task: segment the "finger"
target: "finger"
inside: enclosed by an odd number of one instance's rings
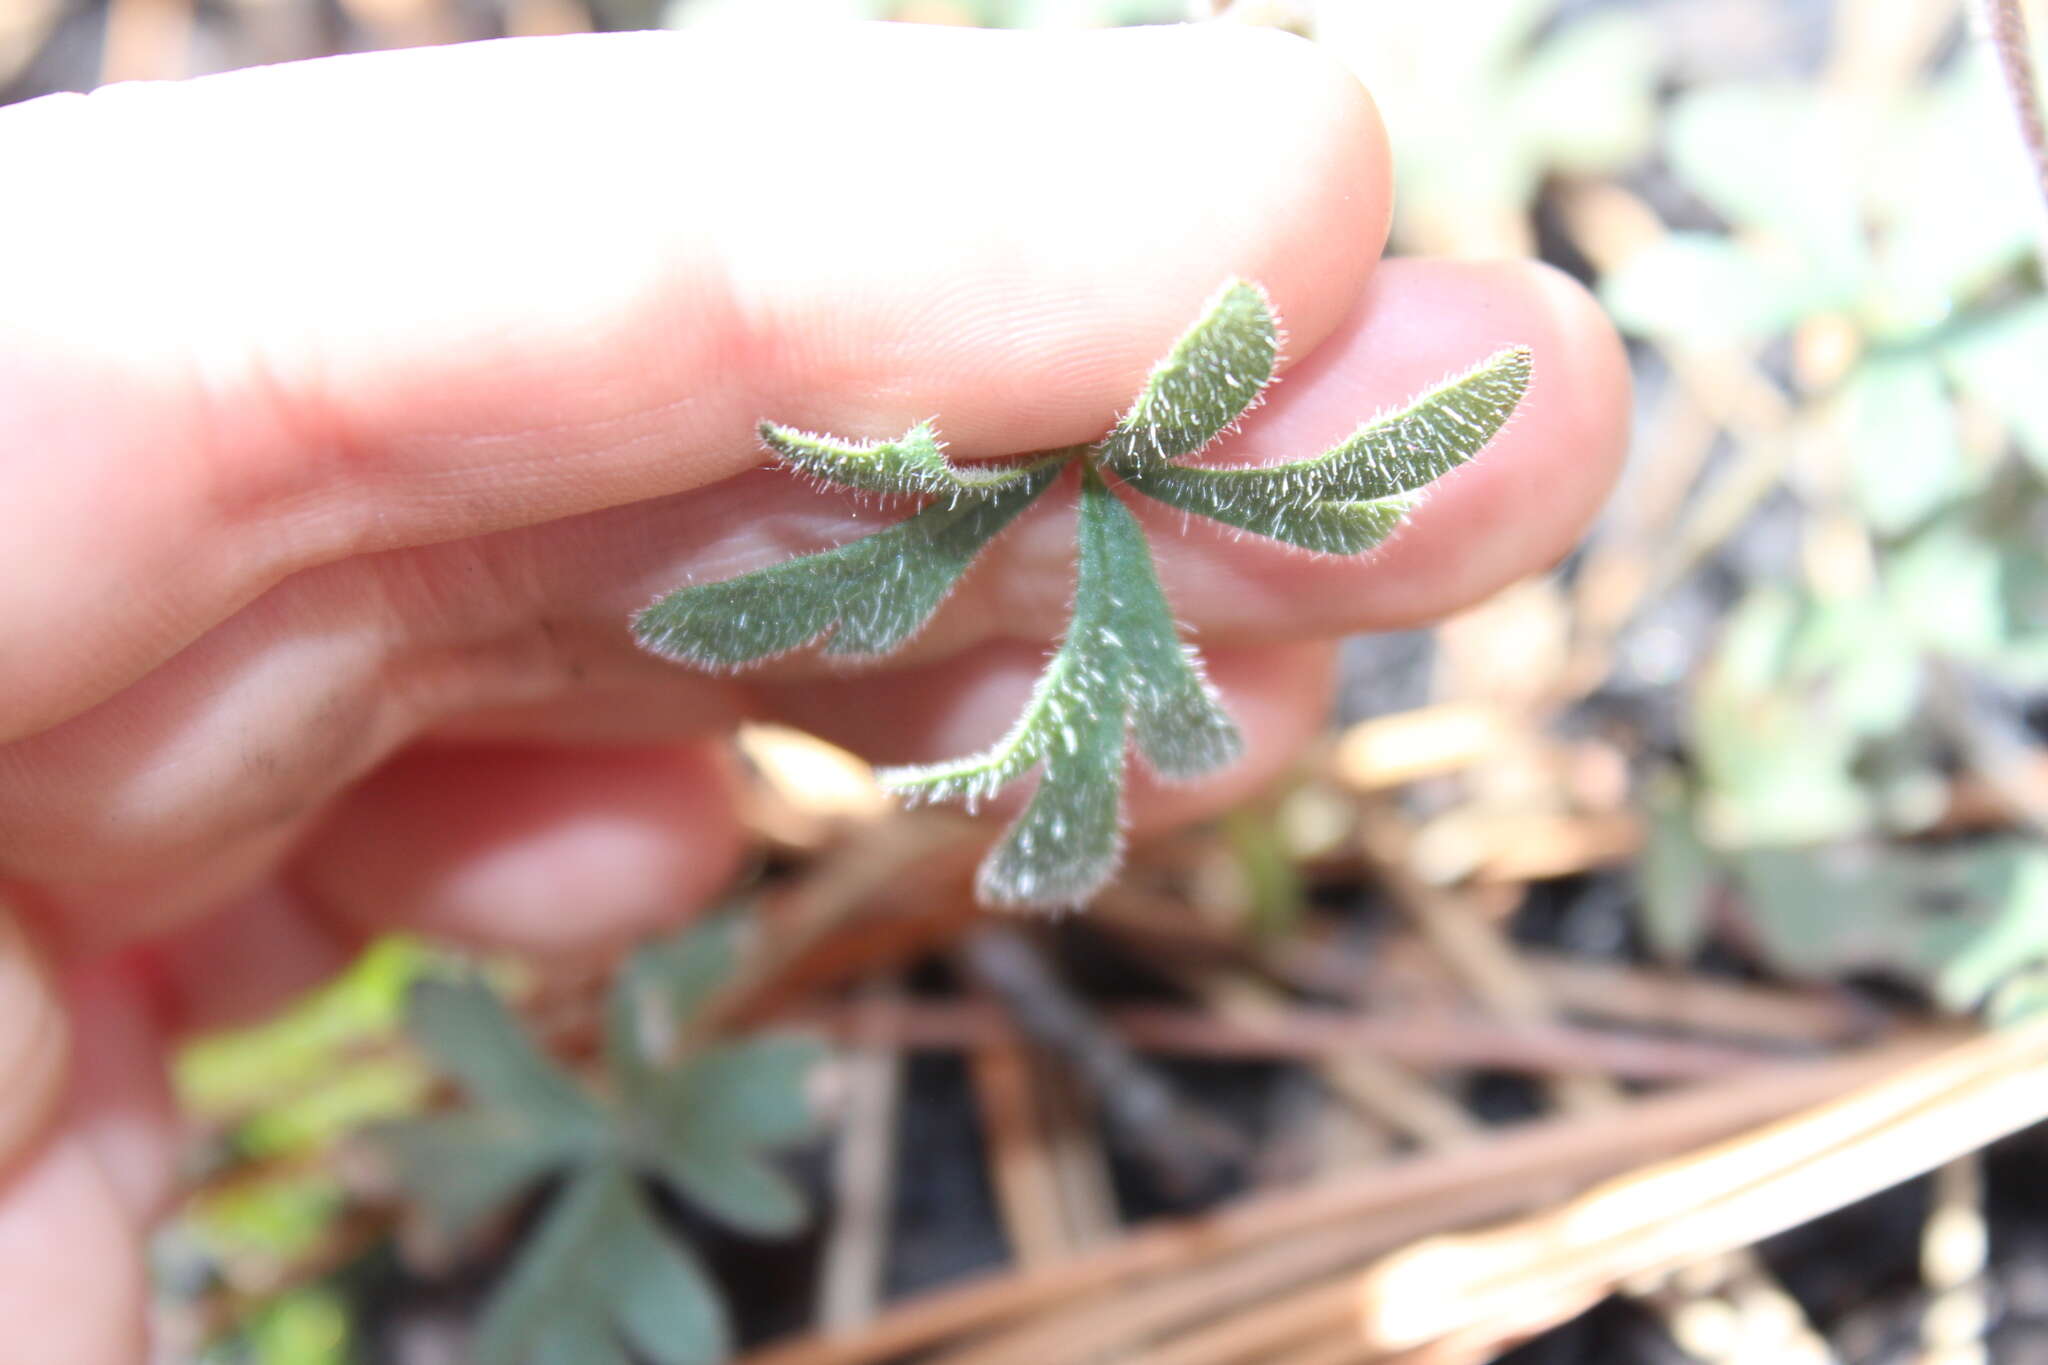
[[[106,708],[0,758],[0,830],[19,830],[19,853],[0,835],[0,855],[21,874],[61,875],[62,863],[104,865],[104,842],[135,813],[128,849],[146,848],[176,829],[257,826],[321,781],[360,770],[425,720],[406,704],[451,707],[531,690],[560,715],[590,685],[647,698],[638,708],[604,707],[606,724],[689,717],[708,702],[685,697],[715,684],[636,655],[622,625],[631,611],[674,583],[718,577],[871,531],[874,515],[775,474],[736,478],[694,494],[298,577],[147,682],[126,708]],[[1455,609],[1555,560],[1581,531],[1611,482],[1623,451],[1629,382],[1617,339],[1586,292],[1550,270],[1527,264],[1400,261],[1381,268],[1359,306],[1216,458],[1267,461],[1324,449],[1372,415],[1512,342],[1532,347],[1532,385],[1511,425],[1475,462],[1445,478],[1394,542],[1358,560],[1309,556],[1132,499],[1146,517],[1174,609],[1212,641],[1268,641],[1408,625]],[[1055,507],[1029,514],[966,579],[947,609],[903,656],[938,658],[989,638],[1049,639],[1062,628],[1071,589],[1072,518]],[[831,676],[843,670],[811,653],[778,665],[783,676]],[[250,735],[271,761],[249,772]]]
[[[141,1254],[143,1230],[169,1189],[173,1139],[159,1046],[141,995],[105,973],[75,976],[68,984],[69,1011],[60,1003],[52,977],[33,964],[18,925],[0,909],[0,1325],[0,1365],[42,1365],[53,1360],[82,1365],[132,1365],[145,1358],[144,1317],[147,1289]],[[77,1021],[75,1036],[66,1024],[67,1011]]]
[[[667,667],[633,649],[624,624],[631,612],[674,584],[727,575],[874,530],[875,512],[768,471],[676,496],[452,545],[382,554],[297,575],[118,699],[34,739],[0,749],[0,865],[21,878],[192,878],[193,898],[225,896],[233,861],[259,865],[291,819],[425,728],[484,706],[497,735],[524,721],[562,738],[599,726],[611,737],[647,739],[728,722],[742,707],[732,682]],[[1535,377],[1514,421],[1486,452],[1432,490],[1411,525],[1376,553],[1354,560],[1309,556],[1132,499],[1147,520],[1173,609],[1210,643],[1275,641],[1408,625],[1461,606],[1555,560],[1581,531],[1613,478],[1625,441],[1628,382],[1617,338],[1588,295],[1552,270],[1525,264],[1394,261],[1381,268],[1358,308],[1289,377],[1219,458],[1269,460],[1323,450],[1362,421],[1512,342],[1532,347]],[[1072,515],[1055,496],[1009,531],[902,659],[933,660],[993,638],[1043,642],[1062,630],[1072,589]],[[769,675],[838,679],[845,667],[809,652],[775,664]],[[144,900],[128,885],[109,887],[100,904],[137,906]],[[211,858],[217,878],[181,872]]]
[[[1142,517],[1174,612],[1212,643],[1275,642],[1405,627],[1446,614],[1550,565],[1581,535],[1611,486],[1625,451],[1631,382],[1619,338],[1590,294],[1559,272],[1534,263],[1397,260],[1381,264],[1356,307],[1207,460],[1243,464],[1305,457],[1330,448],[1375,414],[1405,406],[1420,393],[1509,345],[1527,345],[1534,355],[1532,382],[1507,427],[1475,460],[1432,485],[1409,524],[1370,554],[1353,557],[1314,556],[1125,494]],[[532,597],[518,612],[578,620],[588,634],[592,662],[631,651],[616,623],[678,583],[715,580],[870,533],[877,527],[873,508],[764,470],[677,498],[645,503],[503,537],[519,544]],[[1055,493],[1021,519],[965,577],[937,618],[894,659],[912,663],[943,658],[993,638],[1039,642],[1060,634],[1071,604],[1074,547],[1071,497]],[[807,650],[744,676],[812,679],[845,677],[846,662]]]
[[[135,951],[148,970],[159,1018],[168,1032],[179,1034],[203,1032],[254,1022],[345,969],[361,946],[361,936],[320,917],[298,890],[273,880],[198,918],[188,925]]]
[[[67,1139],[81,1143],[93,1158],[139,1236],[166,1212],[175,1187],[178,1131],[155,1004],[146,978],[124,961],[109,959],[66,972],[64,992],[76,1038],[60,1124]]]
[[[0,1177],[0,1325],[0,1365],[134,1365],[148,1358],[144,1322],[147,1288],[139,1233],[116,1187],[83,1138],[62,1135],[39,1146],[24,1164]]]
[[[107,695],[291,570],[366,550],[467,536],[699,486],[757,462],[752,426],[760,417],[881,434],[937,412],[964,453],[1054,445],[1098,434],[1220,278],[1244,273],[1270,288],[1304,353],[1343,315],[1377,255],[1389,195],[1377,116],[1352,79],[1310,45],[1233,25],[1154,28],[1101,35],[993,34],[879,25],[806,38],[637,34],[365,56],[35,102],[0,114],[16,202],[0,261],[0,440],[38,455],[13,482],[0,556],[0,736],[29,732]],[[136,202],[155,205],[147,233],[134,231]]]
[[[174,927],[261,884],[332,795],[368,773],[421,730],[479,708],[515,714],[542,700],[578,699],[575,734],[564,724],[558,739],[617,741],[634,710],[672,718],[662,735],[722,733],[742,711],[730,684],[672,669],[626,645],[623,620],[585,623],[533,605],[521,547],[473,541],[424,551],[395,552],[298,574],[113,700],[50,730],[0,748],[0,875],[39,886],[66,953],[83,954]]]
[[[743,844],[735,816],[731,764],[717,745],[702,744],[665,750],[563,750],[445,746],[409,751],[348,793],[312,836],[292,878],[321,913],[347,932],[371,932],[400,926],[454,939],[539,953],[607,955],[652,929],[675,921],[714,898],[735,872]]]
[[[70,1045],[66,1023],[52,980],[32,948],[25,930],[6,900],[0,897],[0,1176],[42,1131],[58,1102]]]

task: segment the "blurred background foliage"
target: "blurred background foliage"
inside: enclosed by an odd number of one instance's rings
[[[1610,760],[1608,776],[1538,784],[1508,776],[1410,800],[1418,867],[1452,880],[1489,855],[1472,832],[1535,819],[1603,820],[1647,949],[1681,964],[1719,953],[1767,975],[1820,978],[1876,973],[1951,1010],[2031,1008],[2048,951],[2048,302],[2042,276],[2048,217],[1991,58],[1961,4],[1804,0],[1291,0],[1242,0],[1222,21],[1279,23],[1328,45],[1359,72],[1383,107],[1400,173],[1393,249],[1412,254],[1539,255],[1589,283],[1629,338],[1639,393],[1631,468],[1599,527],[1567,565],[1427,637],[1356,644],[1342,721],[1415,704],[1472,705]],[[420,1113],[437,1090],[431,1069],[398,1039],[409,984],[446,966],[430,949],[392,941],[276,1024],[191,1047],[177,1077],[202,1129],[193,1162],[204,1192],[161,1241],[158,1267],[170,1295],[207,1299],[204,1360],[323,1365],[357,1358],[345,1275],[378,1253],[375,1227],[359,1224],[338,1143],[366,1123]],[[1080,27],[1212,19],[1209,4],[1182,0],[8,0],[0,5],[0,90],[6,98],[353,50],[582,29],[880,19],[1008,27]],[[1306,893],[1300,859],[1331,818],[1313,783],[1230,819],[1217,843],[1267,939],[1286,935]]]

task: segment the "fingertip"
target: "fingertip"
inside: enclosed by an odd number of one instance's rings
[[[61,1098],[71,1048],[68,1022],[51,976],[4,898],[0,898],[0,1173],[4,1173],[13,1157],[40,1135]]]
[[[113,957],[66,972],[65,991],[75,1023],[76,1044],[63,1119],[63,1130],[90,1154],[105,1176],[106,1184],[140,1236],[167,1211],[175,1194],[179,1133],[153,994],[146,976]]]
[[[1325,275],[1322,288],[1338,305],[1332,324],[1347,311],[1383,251],[1390,231],[1393,201],[1393,166],[1387,131],[1376,101],[1354,72],[1326,46],[1281,30],[1253,25],[1189,25],[1189,30],[1228,44],[1233,58],[1251,58],[1263,97],[1271,101],[1298,135],[1267,148],[1270,155],[1294,162],[1303,179],[1310,214],[1338,229],[1330,244],[1338,255],[1319,263],[1325,272],[1336,268],[1335,277]]]
[[[41,1146],[26,1163],[0,1179],[0,1325],[0,1365],[133,1365],[148,1358],[145,1321],[147,1282],[139,1236],[106,1171],[80,1138],[61,1135]]]
[[[1127,38],[1178,43],[1201,57],[1188,63],[1187,80],[1238,113],[1232,136],[1205,149],[1217,195],[1240,193],[1225,177],[1241,175],[1288,225],[1276,228],[1265,283],[1290,331],[1296,356],[1311,350],[1349,311],[1383,251],[1390,228],[1393,197],[1392,153],[1378,105],[1351,69],[1324,46],[1280,29],[1244,24],[1192,24],[1122,31]]]
[[[1511,420],[1494,443],[1427,495],[1411,522],[1387,545],[1375,571],[1391,592],[1407,587],[1408,602],[1379,628],[1412,626],[1432,621],[1559,562],[1581,538],[1610,493],[1626,454],[1633,380],[1620,337],[1590,291],[1566,273],[1542,261],[1428,262],[1428,274],[1411,282],[1424,295],[1410,305],[1466,312],[1472,333],[1491,323],[1502,344],[1526,344],[1535,353],[1529,387]],[[1476,345],[1468,364],[1483,358]]]

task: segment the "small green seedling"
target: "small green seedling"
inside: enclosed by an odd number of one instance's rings
[[[625,1365],[630,1355],[663,1365],[715,1365],[730,1355],[731,1335],[721,1297],[697,1261],[660,1215],[655,1186],[741,1232],[762,1237],[788,1236],[806,1219],[803,1198],[768,1159],[768,1153],[809,1136],[814,1126],[808,1079],[825,1054],[815,1042],[795,1035],[706,1040],[706,1008],[737,967],[741,918],[727,914],[635,952],[614,980],[605,1023],[605,1091],[595,1093],[541,1052],[491,988],[479,980],[427,980],[415,985],[405,1021],[412,1037],[471,1100],[469,1108],[385,1126],[371,1135],[432,1236],[452,1245],[551,1181],[560,1186],[483,1315],[472,1357],[481,1365]]]
[[[1503,426],[1526,389],[1532,365],[1528,348],[1508,348],[1314,457],[1287,463],[1227,468],[1186,463],[1252,408],[1274,379],[1279,328],[1265,293],[1252,282],[1229,281],[1152,372],[1135,402],[1103,440],[1001,463],[953,465],[929,420],[893,440],[859,443],[763,423],[760,436],[779,462],[822,482],[877,495],[926,499],[923,509],[880,533],[733,578],[684,587],[640,613],[633,624],[638,641],[658,655],[701,666],[734,669],[823,640],[826,656],[881,657],[899,648],[924,626],[988,544],[1071,468],[1079,470],[1078,573],[1069,626],[1015,725],[988,751],[955,761],[883,771],[882,783],[912,801],[979,802],[1041,768],[1036,794],[981,866],[976,889],[988,903],[1068,908],[1085,903],[1119,867],[1127,739],[1162,779],[1184,782],[1221,769],[1238,757],[1242,741],[1176,624],[1125,491],[1317,554],[1357,555],[1380,543],[1402,522],[1427,484],[1477,454]]]

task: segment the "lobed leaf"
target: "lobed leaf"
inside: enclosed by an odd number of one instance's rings
[[[668,1182],[679,1195],[742,1231],[761,1236],[786,1235],[801,1226],[806,1212],[801,1194],[760,1153],[764,1147],[792,1142],[811,1134],[817,1122],[808,1081],[825,1054],[813,1040],[794,1036],[770,1036],[723,1044],[708,1049],[679,1068],[651,1079],[632,1097],[635,1161]]]
[[[1131,487],[1171,506],[1322,553],[1353,554],[1371,547],[1397,526],[1413,504],[1411,495],[1477,454],[1498,434],[1526,391],[1533,359],[1528,347],[1501,351],[1466,374],[1453,378],[1402,409],[1369,422],[1347,440],[1321,455],[1289,463],[1225,468],[1156,464],[1124,475]]]
[[[767,1238],[787,1236],[803,1228],[807,1213],[804,1197],[783,1174],[757,1153],[738,1147],[692,1139],[663,1150],[655,1156],[652,1168],[682,1197],[742,1233]]]
[[[808,1088],[808,1077],[824,1058],[818,1043],[796,1034],[754,1038],[712,1046],[645,1089],[635,1100],[636,1109],[658,1129],[678,1131],[687,1126],[715,1127],[719,1139],[759,1146],[791,1142],[809,1135],[817,1121]]]
[[[1177,342],[1152,371],[1133,406],[1097,448],[1103,463],[1121,472],[1141,468],[1198,452],[1252,406],[1273,378],[1279,345],[1277,325],[1265,292],[1248,281],[1231,280],[1212,298],[1201,317]]]
[[[603,1134],[606,1119],[585,1093],[540,1053],[494,991],[478,978],[456,981],[429,978],[414,985],[408,1000],[406,1024],[409,1031],[442,1071],[454,1078],[477,1104],[528,1125],[531,1131],[565,1142]]]
[[[437,1237],[451,1244],[469,1236],[482,1222],[556,1170],[578,1159],[587,1148],[581,1140],[563,1141],[564,1135],[500,1110],[475,1110],[384,1125],[373,1131],[372,1139],[393,1165],[402,1187],[410,1194]]]
[[[994,903],[1067,906],[1086,900],[1114,870],[1121,851],[1121,799],[1127,726],[1136,720],[1141,748],[1163,775],[1187,779],[1235,759],[1241,745],[1236,730],[1221,710],[1193,652],[1181,645],[1137,521],[1091,469],[1085,470],[1077,531],[1079,550],[1074,609],[1066,635],[1013,729],[987,752],[950,763],[884,771],[881,782],[915,800],[979,801],[1043,763],[1041,782],[1032,800],[983,865],[976,884],[983,898]]]
[[[781,463],[830,483],[861,491],[895,495],[977,499],[992,497],[1031,478],[1045,461],[956,465],[948,461],[931,421],[921,422],[893,441],[849,442],[832,436],[809,433],[763,421],[758,428],[762,440]]]
[[[1508,348],[1311,459],[1234,469],[1172,463],[1201,450],[1257,401],[1275,374],[1280,337],[1268,299],[1252,282],[1229,280],[1156,366],[1132,406],[1101,442],[990,470],[949,466],[932,422],[920,423],[895,441],[855,443],[763,423],[762,438],[788,466],[866,492],[930,497],[933,502],[901,524],[850,544],[731,579],[682,589],[635,620],[638,639],[654,652],[701,664],[738,666],[828,637],[826,653],[881,655],[903,643],[925,623],[977,555],[1070,462],[1083,468],[1075,597],[1068,627],[1013,727],[985,752],[942,763],[882,772],[881,781],[912,801],[961,800],[972,806],[1037,768],[1039,789],[983,865],[977,885],[986,901],[1064,906],[1086,900],[1118,863],[1126,744],[1130,737],[1161,777],[1187,780],[1236,759],[1242,742],[1173,619],[1137,520],[1101,478],[1110,469],[1136,491],[1182,510],[1323,554],[1359,554],[1400,525],[1426,485],[1477,454],[1501,429],[1528,389],[1532,356],[1527,348]],[[759,1187],[745,1200],[757,1221],[787,1216],[755,1167],[732,1166],[731,1182]],[[622,1039],[634,1030],[625,1002],[616,1005]],[[689,1178],[701,1187],[719,1182],[700,1173]],[[714,1144],[715,1166],[730,1154]]]
[[[1180,480],[1173,475],[1198,472],[1175,467],[1162,471],[1168,478],[1132,480],[1133,488],[1177,508],[1318,554],[1353,555],[1372,549],[1398,528],[1419,500],[1413,495],[1397,495],[1383,499],[1348,502],[1313,502],[1300,507],[1272,504],[1235,504],[1222,501],[1231,490],[1199,480]]]
[[[1871,356],[1858,365],[1841,386],[1839,419],[1847,431],[1851,493],[1870,528],[1884,535],[1900,535],[1919,525],[1972,489],[1978,475],[1965,451],[1939,360],[1934,356],[1906,353]]]
[[[737,960],[742,917],[728,914],[637,952],[623,970],[608,1009],[610,1097],[602,1103],[539,1051],[507,1007],[481,980],[423,982],[409,1000],[408,1025],[424,1048],[477,1102],[470,1110],[390,1126],[377,1136],[416,1204],[451,1242],[559,1171],[563,1185],[484,1315],[475,1357],[483,1365],[628,1365],[710,1365],[727,1357],[730,1336],[717,1296],[685,1245],[673,1240],[657,1220],[646,1180],[656,1180],[740,1230],[764,1236],[791,1232],[805,1216],[803,1196],[769,1160],[764,1149],[809,1135],[815,1124],[809,1082],[823,1050],[810,1040],[772,1035],[705,1046],[690,1030]]]
[[[1121,697],[1101,700],[1095,713],[1064,730],[1061,744],[1048,750],[1040,783],[1025,810],[986,857],[976,876],[977,895],[989,904],[1062,908],[1084,904],[1115,872],[1122,854],[1122,799],[1127,711]]]
[[[980,552],[1054,480],[1060,466],[1048,463],[986,498],[949,504],[936,502],[887,529],[836,548],[807,555],[729,579],[688,586],[662,599],[635,617],[634,632],[641,645],[664,657],[709,666],[737,666],[792,651],[832,631],[826,654],[881,656],[902,645],[925,625]]]
[[[1108,663],[1103,621],[1091,619],[1080,597],[1061,645],[1039,677],[1024,709],[1010,730],[988,751],[935,764],[878,770],[877,781],[914,803],[960,801],[972,808],[1025,775],[1059,748],[1070,752],[1079,744],[1082,731],[1112,702],[1122,709],[1120,682],[1103,670]]]
[[[581,1171],[557,1198],[487,1310],[478,1335],[476,1355],[480,1365],[542,1365],[626,1362],[628,1348],[658,1365],[714,1365],[730,1353],[730,1332],[720,1303],[696,1260],[655,1223],[632,1173],[618,1164],[604,1162]]]
[[[742,919],[735,913],[712,917],[666,939],[640,947],[618,970],[609,996],[606,1035],[607,1058],[616,1081],[627,1090],[638,1089],[675,1056],[677,1045],[719,988],[731,978],[738,961]]]
[[[1122,669],[1137,747],[1160,776],[1174,780],[1190,780],[1226,766],[1240,756],[1243,742],[1209,682],[1197,651],[1181,642],[1178,628],[1159,582],[1144,533],[1131,511],[1107,489],[1099,489],[1083,502],[1084,536],[1093,533],[1099,540],[1100,588],[1110,598],[1109,633],[1124,658]]]

